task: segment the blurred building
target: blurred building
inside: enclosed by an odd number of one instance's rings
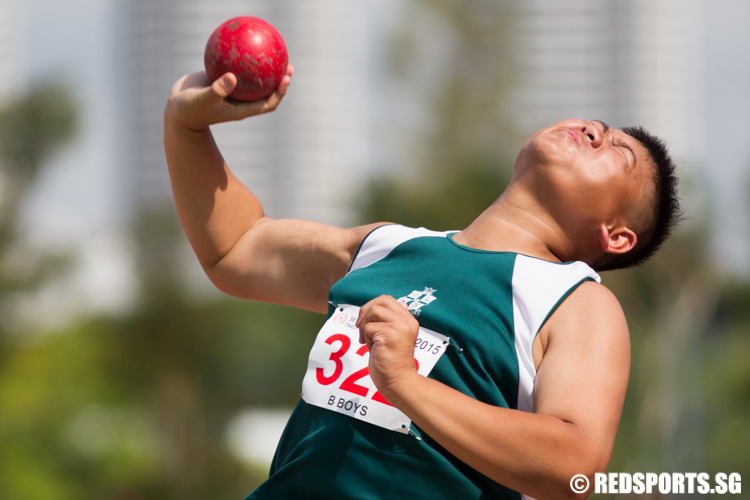
[[[10,74],[11,70],[10,63],[10,30],[8,29],[11,21],[9,10],[9,2],[0,2],[0,101],[8,91],[8,85],[10,81]]]
[[[529,0],[520,3],[520,63],[524,85],[519,96],[521,127],[527,131],[533,131],[565,118],[601,119],[615,127],[639,124],[666,139],[674,153],[682,160],[692,160],[702,155],[699,127],[703,120],[700,68],[701,38],[697,2],[690,0],[616,0],[604,2],[597,0]]]
[[[18,21],[19,17],[17,12],[14,12],[14,5],[8,1],[0,1],[0,103],[10,96],[19,79],[17,74],[19,71],[17,57],[14,58],[14,54],[18,51],[20,44],[13,41],[18,34],[20,23]]]
[[[283,104],[276,113],[238,123],[224,124],[212,127],[218,144],[235,175],[258,195],[267,213],[274,217],[291,217],[343,225],[351,219],[347,207],[365,162],[366,150],[366,63],[363,59],[367,17],[362,3],[335,0],[129,0],[130,85],[133,96],[129,119],[132,125],[131,162],[134,166],[133,197],[136,207],[169,201],[171,197],[162,143],[162,112],[170,87],[181,75],[203,69],[203,51],[210,34],[224,21],[235,16],[250,15],[263,18],[274,24],[286,40],[291,62],[296,70],[293,85]]]

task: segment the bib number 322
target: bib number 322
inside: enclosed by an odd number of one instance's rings
[[[408,432],[411,422],[409,418],[399,410],[388,403],[378,391],[369,375],[369,353],[367,346],[359,343],[359,330],[354,326],[359,314],[359,306],[341,305],[326,322],[318,334],[309,356],[308,366],[303,383],[302,398],[307,403],[355,418],[397,432]],[[415,363],[418,373],[427,376],[448,347],[448,338],[436,332],[420,327],[415,347]]]

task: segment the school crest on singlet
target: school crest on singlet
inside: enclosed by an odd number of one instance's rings
[[[433,288],[425,287],[423,291],[415,290],[409,294],[398,299],[398,302],[406,304],[409,311],[413,316],[418,317],[421,313],[421,308],[438,299],[433,295],[437,290]]]

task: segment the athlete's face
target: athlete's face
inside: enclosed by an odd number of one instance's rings
[[[569,213],[574,206],[578,214],[606,223],[616,219],[622,222],[629,207],[643,199],[643,195],[653,191],[653,166],[646,149],[634,138],[599,121],[587,121],[576,119],[568,119],[537,132],[527,141],[518,156],[514,172],[514,179],[527,178],[544,202],[551,204],[548,208]]]

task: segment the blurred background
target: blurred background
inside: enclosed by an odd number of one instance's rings
[[[750,479],[750,8],[745,0],[44,0],[0,0],[0,500],[134,499],[241,499],[265,478],[278,435],[298,398],[309,348],[324,317],[306,312],[232,299],[214,291],[202,273],[177,222],[163,156],[160,118],[170,86],[183,74],[202,69],[202,51],[210,34],[224,19],[250,14],[270,20],[285,37],[296,73],[288,96],[275,114],[213,128],[219,144],[236,175],[257,193],[269,214],[349,226],[381,219],[439,230],[462,229],[504,189],[518,148],[533,131],[567,117],[603,120],[616,127],[641,123],[667,141],[679,162],[686,223],[651,263],[633,271],[603,274],[604,282],[621,300],[632,332],[633,358],[630,384],[610,471],[742,473]]]

